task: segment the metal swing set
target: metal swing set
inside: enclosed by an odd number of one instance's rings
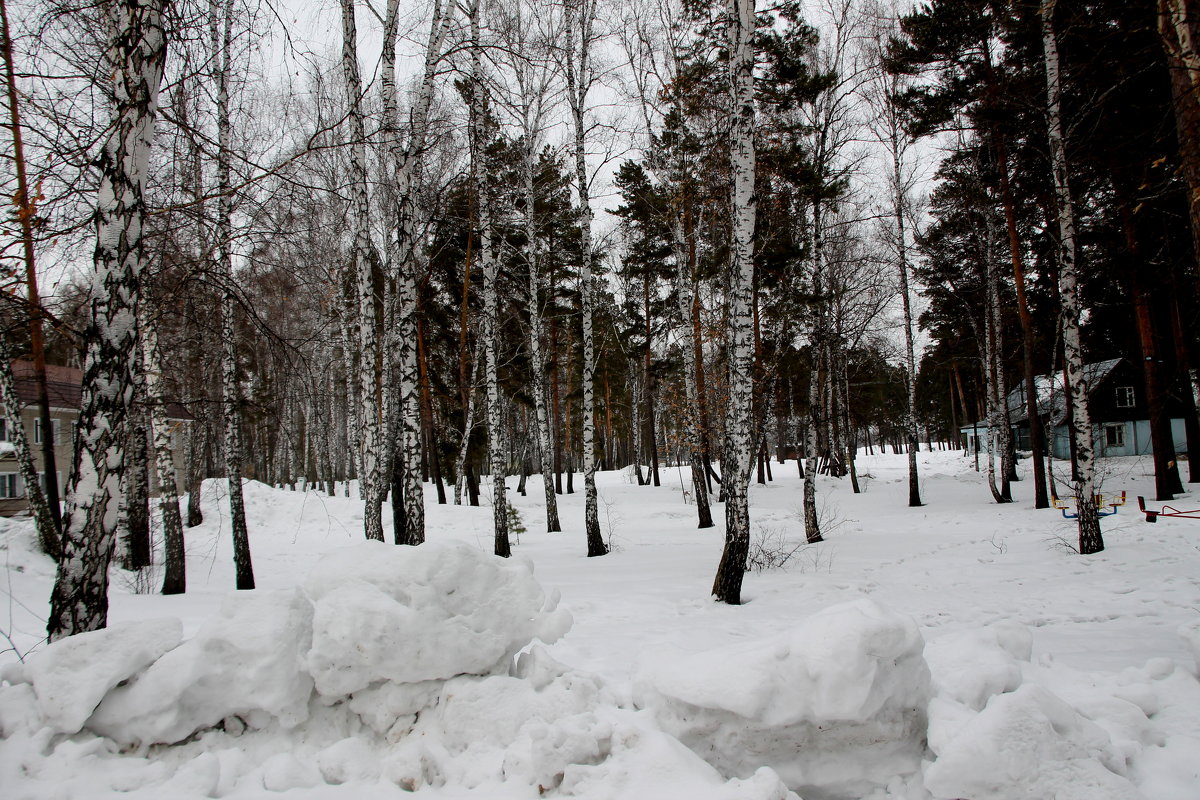
[[[1110,495],[1100,494],[1093,495],[1097,511],[1097,516],[1102,517],[1109,516],[1117,513],[1120,506],[1126,505],[1126,493],[1123,489],[1119,494]],[[1073,495],[1061,499],[1056,495],[1052,495],[1052,503],[1055,508],[1060,510],[1065,519],[1074,519],[1078,517],[1078,497]],[[1112,510],[1102,510],[1106,507]]]
[[[1169,505],[1164,505],[1158,510],[1146,508],[1144,499],[1141,495],[1137,498],[1140,511],[1145,514],[1147,522],[1156,523],[1159,517],[1168,517],[1188,519],[1200,519],[1200,509],[1192,510],[1181,510]]]

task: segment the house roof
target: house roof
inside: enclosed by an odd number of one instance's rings
[[[1051,379],[1051,375],[1039,375],[1034,378],[1039,416],[1048,416],[1052,425],[1061,425],[1066,413],[1065,378],[1063,372],[1059,372]],[[1121,362],[1120,357],[1083,365],[1084,381],[1089,393],[1109,376]],[[1025,383],[1023,379],[1008,394],[1006,400],[1009,411],[1010,423],[1015,425],[1028,420],[1025,392]],[[986,419],[975,423],[980,427],[986,427]],[[960,430],[971,429],[973,425],[968,424]]]
[[[47,389],[50,407],[79,410],[82,404],[82,369],[58,365],[46,365]],[[20,402],[26,406],[36,404],[38,399],[33,362],[25,360],[12,360],[11,364],[17,396]],[[166,409],[168,418],[179,420],[191,420],[195,417],[183,406],[175,402],[168,401]]]

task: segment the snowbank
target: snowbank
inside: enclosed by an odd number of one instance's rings
[[[923,753],[931,676],[922,655],[923,641],[914,622],[865,599],[826,608],[788,632],[735,649],[726,648],[655,665],[639,678],[634,701],[652,710],[659,723],[725,775],[747,776],[764,763],[776,770],[793,789],[816,796],[862,797],[902,776],[918,773]]]
[[[179,621],[155,621],[119,626],[51,644],[24,665],[7,669],[0,690],[0,783],[38,796],[52,789],[67,796],[236,797],[343,784],[362,796],[447,789],[484,792],[484,796],[535,796],[551,790],[564,797],[611,800],[616,786],[629,796],[687,797],[691,800],[799,800],[769,768],[730,782],[642,715],[621,707],[599,679],[559,665],[538,646],[514,658],[534,641],[553,642],[570,628],[570,616],[542,592],[526,562],[495,558],[465,544],[431,544],[409,549],[368,542],[324,557],[300,589],[234,594],[196,635],[181,643]]]

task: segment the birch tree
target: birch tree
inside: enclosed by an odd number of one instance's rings
[[[96,160],[100,178],[95,217],[97,238],[87,320],[82,334],[86,343],[75,461],[68,487],[63,526],[63,549],[52,594],[47,629],[51,640],[107,626],[108,569],[116,533],[116,502],[122,471],[121,439],[131,383],[130,367],[135,354],[135,313],[139,277],[144,268],[143,230],[146,216],[145,187],[159,88],[167,51],[162,19],[165,0],[119,0],[103,7],[110,33],[104,60],[111,72],[112,125]]]
[[[395,207],[395,227],[388,245],[388,271],[398,288],[396,337],[394,343],[399,352],[400,464],[402,468],[404,536],[403,544],[420,544],[425,538],[423,487],[420,462],[420,416],[417,315],[418,231],[417,191],[420,185],[427,140],[435,75],[452,18],[450,11],[440,0],[435,0],[421,78],[410,114],[407,144],[401,139],[395,71],[395,50],[398,22],[398,0],[388,0],[384,29],[382,85],[383,89],[384,135],[390,155]]]
[[[595,290],[593,274],[592,229],[592,213],[586,157],[586,115],[588,93],[595,78],[591,60],[595,40],[596,0],[575,0],[567,7],[566,50],[567,92],[574,128],[575,183],[579,207],[581,240],[580,247],[581,271],[580,282],[583,344],[582,391],[583,466],[585,489],[585,526],[588,557],[604,556],[608,551],[600,531],[596,482],[595,425],[595,338],[593,312]]]
[[[561,531],[553,480],[553,453],[547,397],[547,374],[543,343],[543,302],[546,290],[542,267],[542,241],[537,228],[535,179],[539,150],[544,139],[554,75],[547,62],[547,49],[555,35],[556,20],[519,3],[506,11],[500,22],[502,45],[500,52],[504,70],[511,73],[512,84],[504,93],[504,105],[520,130],[522,150],[520,189],[524,206],[522,220],[525,243],[523,255],[527,270],[526,310],[529,318],[527,339],[530,368],[530,388],[534,403],[540,466],[543,480],[548,532]]]
[[[499,266],[495,251],[492,223],[492,198],[484,162],[487,90],[484,79],[480,33],[481,0],[471,0],[468,10],[470,30],[470,86],[468,130],[471,178],[474,184],[478,217],[476,223],[479,233],[479,257],[483,272],[482,292],[484,305],[482,343],[485,355],[486,410],[488,434],[488,456],[493,491],[494,555],[508,558],[511,554],[508,526],[506,487],[506,463],[503,437],[504,412],[499,381],[499,361],[500,347],[498,278]]]
[[[753,441],[751,412],[753,401],[753,346],[752,335],[753,239],[756,213],[754,128],[755,120],[753,35],[755,31],[755,0],[728,0],[726,30],[729,55],[729,97],[732,116],[730,135],[732,233],[727,271],[728,325],[726,335],[729,395],[722,466],[726,506],[725,546],[713,587],[714,598],[725,603],[740,604],[742,583],[749,546],[748,484]]]
[[[1054,186],[1057,204],[1060,316],[1064,353],[1065,392],[1070,407],[1073,448],[1072,476],[1076,498],[1080,554],[1090,554],[1102,551],[1104,546],[1096,501],[1094,445],[1083,365],[1084,357],[1080,334],[1080,303],[1076,257],[1076,237],[1073,201],[1068,179],[1068,165],[1063,134],[1060,64],[1053,20],[1056,0],[1041,0],[1041,20],[1047,93],[1047,125]]]
[[[5,337],[0,334],[0,408],[9,422],[9,441],[12,445],[21,479],[25,486],[25,495],[37,529],[39,545],[44,553],[56,559],[60,556],[60,543],[46,494],[42,492],[32,454],[22,421],[22,405],[17,392],[11,364],[11,355]]]
[[[215,67],[217,132],[218,140],[216,186],[218,201],[215,234],[218,257],[217,270],[222,283],[221,310],[222,358],[221,362],[224,445],[237,590],[255,589],[242,485],[241,407],[237,357],[237,342],[234,321],[236,302],[232,261],[232,223],[231,144],[232,122],[229,89],[232,44],[233,0],[211,0],[209,26],[211,54]]]
[[[357,321],[358,399],[359,471],[360,493],[364,502],[364,531],[367,539],[383,541],[382,503],[385,492],[383,443],[381,433],[381,400],[388,371],[381,368],[378,313],[385,298],[377,296],[376,277],[378,254],[371,239],[366,156],[366,131],[362,106],[363,90],[358,64],[357,35],[353,0],[341,0],[342,32],[342,66],[348,105],[349,141],[347,150],[350,164],[349,186],[353,229],[353,244],[350,262],[355,288],[353,314]]]
[[[162,360],[156,324],[151,318],[147,303],[142,302],[138,310],[144,388],[152,439],[154,460],[159,491],[158,505],[163,528],[164,558],[164,576],[161,594],[180,594],[186,592],[186,570],[183,528],[178,499],[171,430],[167,416],[163,387]]]

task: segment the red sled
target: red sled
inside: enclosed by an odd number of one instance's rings
[[[1164,505],[1161,509],[1157,510],[1149,509],[1145,508],[1145,502],[1143,496],[1138,496],[1138,500],[1139,510],[1145,514],[1147,522],[1155,523],[1159,517],[1167,517],[1191,519],[1200,519],[1200,509],[1184,511],[1180,510],[1168,505]]]

